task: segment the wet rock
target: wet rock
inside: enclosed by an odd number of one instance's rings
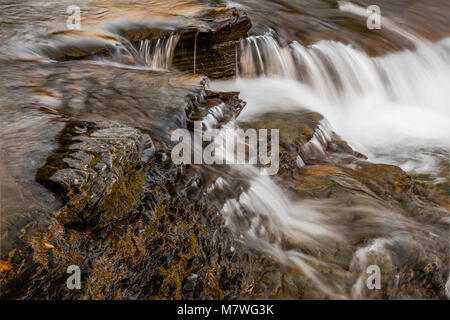
[[[206,253],[220,250],[229,253],[231,247],[238,248],[230,232],[225,229],[215,206],[199,205],[206,202],[201,193],[203,186],[199,185],[188,190],[184,185],[186,168],[177,168],[170,160],[170,131],[179,128],[188,128],[193,120],[201,120],[217,105],[222,105],[224,117],[216,125],[238,115],[244,104],[235,93],[218,93],[207,91],[204,77],[194,77],[174,72],[156,72],[145,70],[107,67],[81,60],[54,64],[32,63],[14,67],[10,74],[15,85],[3,98],[9,101],[9,108],[18,112],[23,110],[37,112],[34,107],[44,105],[52,110],[52,120],[44,124],[36,121],[42,127],[59,128],[46,134],[49,138],[42,148],[47,155],[42,157],[37,174],[30,176],[55,193],[51,198],[55,206],[46,210],[45,215],[29,210],[24,204],[19,213],[26,212],[24,224],[18,228],[7,250],[3,250],[1,259],[10,262],[14,269],[7,274],[7,285],[2,288],[1,297],[48,298],[81,298],[87,291],[74,295],[65,289],[66,267],[77,263],[87,275],[98,260],[98,268],[89,289],[89,296],[106,296],[122,299],[153,294],[159,298],[181,296],[182,292],[173,290],[171,284],[177,283],[171,271],[148,273],[142,261],[152,260],[156,266],[179,261],[177,235],[184,230],[191,230],[197,225],[202,226],[212,215],[215,219],[204,226],[197,235],[201,244],[195,266],[201,278],[212,266]],[[235,267],[227,270],[234,282],[224,277],[210,294],[210,288],[199,281],[194,289],[195,295],[235,297],[253,292],[241,288],[240,269],[248,268],[247,262],[239,264],[240,254],[235,257]],[[155,217],[163,196],[174,207],[169,210],[162,226],[151,230],[165,230],[152,244],[144,231]],[[130,250],[116,249],[118,239],[123,238],[123,246],[128,248],[135,240],[139,236],[146,249],[140,248],[135,260],[129,261]],[[223,253],[213,277],[220,280],[222,266],[227,265],[231,258]],[[222,235],[229,242],[212,247],[210,237],[218,227],[215,240]],[[130,279],[129,289],[120,290],[122,274],[116,270],[128,270],[123,279]],[[108,277],[114,278],[113,291],[103,290],[101,283],[108,283]],[[154,163],[155,156],[165,163],[160,167],[147,168]],[[47,77],[37,77],[36,69],[45,68]],[[163,240],[171,251],[156,250]],[[172,184],[178,179],[183,182],[175,189]],[[154,144],[145,144],[149,133]],[[165,277],[169,277],[164,286],[164,291],[160,288]],[[191,218],[189,227],[179,228]],[[210,275],[208,282],[212,285],[217,284]],[[250,254],[250,261],[256,262],[256,255]],[[26,152],[36,152],[34,144]],[[253,278],[257,277],[257,271],[252,269]],[[142,270],[131,264],[142,264]],[[49,91],[53,99],[47,100]],[[133,225],[130,229],[122,229],[128,225]],[[45,243],[55,247],[50,250]],[[185,204],[192,202],[188,210]]]
[[[259,255],[244,248],[226,227],[216,205],[207,196],[206,189],[210,184],[208,175],[198,167],[176,166],[170,159],[170,145],[164,135],[156,134],[156,141],[140,130],[114,121],[92,121],[70,120],[57,137],[57,149],[50,154],[45,165],[38,170],[35,178],[63,199],[64,204],[47,226],[38,228],[31,226],[33,232],[28,232],[20,251],[14,251],[8,259],[14,266],[23,265],[28,267],[8,276],[8,284],[2,292],[2,297],[77,299],[172,299],[176,298],[209,299],[252,297],[255,285],[268,262]],[[188,129],[192,121],[202,119],[209,114],[209,110],[221,104],[224,116],[214,126],[219,126],[239,114],[244,105],[236,93],[218,93],[205,90],[202,96],[191,95],[186,97],[182,111]],[[81,267],[83,283],[81,290],[68,291],[65,284],[67,266],[75,264]],[[71,117],[76,119],[77,112],[73,112]],[[65,112],[71,108],[68,102]]]
[[[188,75],[177,72],[159,72],[146,70],[115,68],[93,65],[85,61],[71,62],[66,63],[55,70],[48,66],[49,78],[39,82],[39,86],[45,87],[49,90],[60,92],[53,107],[54,111],[72,120],[81,121],[115,121],[149,134],[154,141],[169,145],[172,143],[170,137],[172,131],[181,128],[187,128],[188,122],[201,119],[207,114],[209,109],[223,103],[226,117],[220,121],[225,121],[233,115],[237,115],[245,104],[239,98],[237,93],[215,93],[207,90],[207,82],[205,77]],[[111,159],[107,158],[110,146],[105,141],[100,151],[100,144],[96,143],[93,147],[105,154],[104,163],[110,165]],[[42,98],[40,90],[33,96],[28,96],[22,104],[33,105]],[[76,143],[83,144],[89,151],[91,141],[81,139]],[[110,141],[114,136],[115,132],[105,132],[111,134]]]
[[[113,122],[70,122],[58,136],[59,148],[49,159],[46,165],[39,169],[36,175],[37,180],[54,191],[69,202],[55,215],[62,224],[83,224],[98,225],[107,203],[114,202],[113,196],[124,200],[122,210],[127,211],[138,200],[136,196],[145,179],[145,174],[139,172],[143,165],[151,159],[146,155],[147,161],[142,160],[145,150],[155,149],[150,136],[141,133],[136,129]],[[55,162],[57,158],[62,159],[62,163]]]
[[[322,252],[309,252],[325,264],[310,263],[327,284],[338,283],[348,283],[350,295],[377,299],[396,298],[444,298],[446,273],[448,269],[448,242],[438,240],[448,238],[448,225],[444,224],[448,216],[447,206],[439,200],[435,186],[419,181],[396,166],[372,163],[364,156],[350,148],[347,143],[331,131],[320,129],[322,118],[319,114],[306,111],[272,113],[259,116],[254,120],[242,123],[244,127],[280,129],[280,169],[275,179],[278,184],[286,189],[291,199],[313,204],[334,224],[342,228],[341,233],[347,240],[344,245],[339,244]],[[313,286],[309,277],[296,270],[282,270],[285,281],[274,282],[274,273],[268,273],[259,284],[259,290],[263,296],[291,298],[328,298]],[[367,266],[372,264],[382,266],[383,290],[372,292],[364,286],[360,288],[355,285]],[[310,251],[309,247],[297,239],[286,236],[282,241],[283,249],[303,252]],[[371,246],[376,242],[381,251],[369,250],[364,262],[355,260],[357,249]],[[414,238],[405,237],[403,222],[413,229]],[[420,227],[414,227],[416,223],[433,226],[433,235]],[[385,219],[392,222],[385,225],[378,223]],[[298,166],[298,158],[302,159],[302,165]],[[273,292],[267,290],[279,288]]]
[[[156,67],[166,69],[170,64],[176,70],[193,74],[205,75],[213,79],[223,79],[235,77],[237,68],[237,59],[240,49],[239,40],[246,36],[251,27],[250,19],[246,14],[236,9],[225,8],[221,10],[211,10],[200,16],[182,19],[166,24],[160,22],[148,21],[139,22],[135,21],[116,25],[107,25],[104,34],[100,29],[97,33],[78,30],[55,32],[45,36],[45,41],[31,51],[36,54],[52,59],[62,61],[67,61],[84,59],[89,60],[104,59],[131,65],[146,65],[145,58],[137,52],[143,41],[148,41],[151,47],[155,47],[157,43],[165,43],[171,37],[176,36],[174,48],[165,48],[161,54],[173,58],[164,65],[160,65]],[[168,51],[173,50],[173,55]]]
[[[152,22],[144,23],[130,23],[119,28],[109,26],[109,30],[127,39],[139,48],[142,41],[150,41],[150,47],[154,47],[158,44],[167,43],[171,37],[176,37],[176,43],[173,49],[173,57],[172,66],[177,70],[194,74],[205,75],[212,79],[226,79],[236,76],[237,60],[240,54],[239,40],[244,38],[252,27],[250,19],[245,12],[232,8],[217,8],[188,20],[177,21],[173,24],[164,25],[160,23],[156,25]],[[165,50],[172,50],[168,46]],[[170,52],[164,52],[167,56]]]
[[[241,11],[230,9],[225,10],[214,10],[200,19],[208,25],[207,29],[195,28],[182,32],[174,53],[173,65],[179,70],[186,71],[197,74],[203,74],[212,79],[223,79],[235,77],[237,68],[236,62],[240,54],[239,40],[245,37],[252,26],[249,17]]]
[[[137,206],[123,215],[121,221],[116,220],[103,228],[87,225],[65,225],[55,220],[48,229],[43,229],[34,236],[30,244],[33,255],[33,269],[26,276],[18,274],[10,280],[10,286],[3,293],[3,297],[78,299],[230,299],[253,297],[256,286],[266,267],[274,263],[243,247],[225,226],[216,206],[211,203],[203,191],[194,199],[188,199],[191,192],[197,188],[192,182],[199,179],[188,179],[179,167],[174,166],[163,150],[158,150],[145,171],[150,178],[144,183],[142,197]],[[82,273],[82,290],[67,290],[65,286],[66,268],[73,264],[80,266]],[[183,186],[184,192],[169,192],[173,185]],[[197,176],[202,172],[198,171],[189,173]],[[54,248],[48,250],[48,243]],[[123,201],[116,206],[124,206]]]
[[[270,112],[259,115],[250,121],[244,121],[239,123],[241,127],[245,129],[250,128],[261,129],[265,128],[270,129],[279,129],[280,137],[280,166],[286,165],[288,167],[295,163],[298,167],[302,167],[309,162],[326,159],[328,151],[340,154],[348,154],[361,159],[368,159],[365,156],[355,151],[344,141],[331,130],[328,123],[321,114],[304,109],[300,111],[292,112]]]
[[[395,203],[412,212],[406,205],[423,201],[427,195],[426,188],[421,188],[421,183],[417,183],[413,178],[398,167],[390,165],[372,163],[367,161],[367,157],[354,150],[330,129],[326,121],[320,114],[306,110],[292,112],[273,112],[257,116],[254,120],[240,123],[243,128],[269,128],[280,129],[280,170],[278,174],[278,180],[281,185],[295,190],[298,196],[308,198],[335,198],[345,196],[349,191],[358,192],[376,199]],[[428,199],[434,208],[440,204]],[[417,198],[414,202],[412,198]]]
[[[68,31],[56,32],[49,34],[44,37],[45,41],[43,44],[40,44],[33,48],[33,53],[55,60],[65,61],[83,59],[91,59],[97,56],[104,56],[111,55],[119,51],[131,62],[133,62],[133,58],[120,42],[119,38],[109,35],[101,33],[95,33],[78,30]]]

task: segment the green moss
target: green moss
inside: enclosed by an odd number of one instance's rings
[[[81,193],[74,196],[70,195],[70,199],[67,205],[58,212],[56,217],[62,224],[75,223],[81,223],[88,224],[94,222],[100,227],[104,227],[109,223],[113,221],[117,221],[125,217],[136,204],[140,198],[142,187],[146,179],[146,173],[140,173],[131,165],[112,187],[111,192],[102,199],[99,205],[94,208],[91,207],[92,191],[92,184],[86,184]]]
[[[159,205],[155,210],[155,213],[158,219],[162,217],[166,212],[166,208],[167,208],[165,204],[163,204]]]
[[[95,167],[95,165],[103,161],[99,158],[95,156],[94,157],[90,162],[90,167],[93,168]]]
[[[119,181],[114,184],[109,195],[105,197],[97,207],[92,216],[96,217],[103,214],[102,225],[112,220],[117,220],[124,217],[138,201],[140,197],[142,186],[146,179],[146,174],[137,172],[135,169],[130,167],[126,170],[124,174],[119,177]]]
[[[173,264],[166,270],[162,267],[160,267],[159,272],[160,275],[164,277],[164,278],[163,282],[161,286],[161,291],[163,294],[167,294],[171,292],[173,290],[175,290],[175,299],[181,299],[181,289],[182,283],[180,278],[180,274],[175,264]]]
[[[192,232],[190,239],[190,246],[189,255],[192,259],[197,253],[198,245],[195,234],[193,233]]]

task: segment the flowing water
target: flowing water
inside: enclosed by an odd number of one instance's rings
[[[178,40],[178,36],[171,34],[168,39],[160,39],[156,40],[156,43],[152,43],[152,41],[148,40],[142,40],[140,45],[139,52],[140,55],[144,60],[147,65],[155,69],[162,69],[167,70],[171,67],[171,63],[173,59],[174,50]]]
[[[247,121],[267,112],[309,109],[321,113],[329,122],[332,129],[358,150],[369,156],[369,161],[394,164],[413,174],[427,174],[433,176],[436,182],[447,179],[450,129],[450,37],[433,43],[404,30],[385,18],[382,25],[414,44],[414,49],[406,49],[380,57],[370,57],[367,53],[348,44],[325,39],[307,47],[296,41],[282,47],[274,31],[241,40],[241,53],[238,80],[213,83],[213,89],[239,91],[247,105],[238,120]],[[245,216],[248,211],[258,212],[244,236],[247,241],[275,256],[285,264],[299,268],[312,279],[321,290],[334,297],[364,298],[365,281],[362,274],[349,290],[340,280],[336,283],[321,280],[317,272],[322,264],[332,269],[329,264],[336,263],[320,257],[320,251],[332,253],[334,244],[341,243],[345,248],[353,247],[349,235],[354,228],[361,230],[361,239],[373,238],[366,246],[355,249],[349,268],[353,271],[361,272],[375,261],[382,261],[385,268],[399,267],[399,251],[408,250],[419,243],[431,245],[423,225],[387,209],[366,207],[350,208],[344,203],[300,202],[290,199],[269,179],[257,176],[251,179],[251,188],[238,199],[229,200],[222,211],[230,217]],[[267,236],[266,226],[270,226],[270,233],[279,239],[292,237],[308,243],[306,250],[314,248],[318,253],[306,255],[295,250],[283,250],[279,241]],[[436,225],[440,241],[448,242],[448,212]],[[346,2],[340,2],[339,9],[365,18],[365,8]],[[346,215],[338,212],[353,212],[363,210],[366,219],[351,224]],[[368,227],[376,219],[376,233]],[[421,241],[413,240],[415,234]],[[239,231],[238,222],[234,227]]]
[[[397,165],[410,174],[425,177],[432,183],[448,182],[450,122],[450,40],[445,18],[450,12],[450,8],[445,1],[438,1],[426,9],[436,18],[430,24],[436,28],[433,34],[418,26],[428,18],[422,6],[412,1],[402,1],[409,6],[387,4],[383,1],[374,1],[386,10],[386,18],[383,12],[382,29],[370,35],[365,29],[365,7],[347,2],[323,1],[136,1],[136,5],[120,2],[80,1],[85,16],[83,32],[54,40],[46,39],[43,34],[63,29],[65,16],[54,12],[65,12],[68,3],[61,1],[8,1],[0,3],[2,23],[0,34],[2,58],[0,65],[7,74],[0,77],[4,94],[1,99],[2,125],[0,174],[2,178],[2,240],[8,240],[7,230],[12,234],[17,233],[29,221],[36,218],[31,212],[47,213],[60,205],[42,186],[34,182],[34,172],[43,163],[48,152],[55,147],[53,138],[63,126],[59,121],[65,116],[81,115],[86,119],[111,119],[123,121],[145,130],[155,115],[131,106],[121,109],[105,107],[97,111],[93,106],[68,111],[64,101],[66,89],[67,81],[52,80],[60,74],[86,89],[90,82],[79,81],[86,74],[100,74],[99,81],[114,77],[118,69],[133,76],[125,76],[120,88],[133,88],[133,77],[142,72],[166,72],[172,69],[172,60],[179,37],[170,31],[211,6],[235,6],[247,11],[255,23],[255,32],[240,41],[240,54],[236,56],[239,77],[226,81],[214,81],[210,85],[213,90],[237,91],[247,104],[238,118],[225,125],[220,132],[221,137],[234,137],[241,124],[268,112],[292,112],[308,109],[324,116],[310,142],[302,147],[306,153],[324,149],[334,132],[373,162]],[[320,293],[313,297],[348,298],[370,298],[365,286],[365,269],[374,263],[382,266],[384,278],[395,279],[403,269],[426,257],[442,258],[449,252],[449,217],[446,209],[432,208],[421,217],[407,216],[399,209],[376,198],[357,199],[351,195],[340,199],[301,199],[287,192],[272,177],[261,175],[258,167],[248,165],[230,167],[210,188],[211,202],[221,191],[232,190],[236,181],[242,181],[248,188],[219,204],[229,227],[247,245],[276,259],[283,268],[305,274],[311,281],[310,285]],[[68,48],[77,48],[106,43],[112,55],[97,55],[80,71],[71,61],[59,66],[53,58]],[[144,21],[146,25],[166,25],[170,36],[140,41],[138,45],[125,42],[118,31],[136,21]],[[222,112],[220,105],[210,110],[203,122],[209,130],[218,122]],[[23,92],[28,93],[46,109],[23,107]],[[396,298],[421,297],[401,293],[396,286],[382,297]],[[199,78],[188,75],[176,75],[182,84],[194,82]],[[176,126],[174,119],[168,116],[161,119],[160,126]],[[235,152],[222,145],[223,155],[231,157]],[[43,85],[50,87],[37,96],[35,88]],[[297,163],[302,168],[306,162],[299,156]],[[130,97],[128,101],[132,105],[139,97]],[[197,69],[194,48],[194,75]],[[286,241],[296,244],[286,248]],[[23,65],[17,64],[24,59],[28,61]],[[25,211],[28,219],[21,218]]]
[[[368,154],[372,160],[400,165],[408,171],[414,170],[432,172],[433,159],[429,158],[427,150],[420,151],[422,147],[436,147],[445,153],[448,148],[449,129],[448,124],[450,120],[448,107],[450,83],[450,38],[434,43],[420,43],[416,50],[393,53],[379,58],[370,58],[363,52],[341,43],[330,41],[323,41],[306,48],[296,41],[285,48],[280,47],[272,35],[268,34],[242,40],[241,74],[242,78],[232,83],[217,84],[221,89],[238,90],[249,104],[241,116],[250,117],[268,110],[275,106],[281,109],[307,108],[323,114],[331,123],[333,128],[357,149]]]

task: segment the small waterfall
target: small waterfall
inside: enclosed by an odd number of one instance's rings
[[[344,241],[339,232],[328,223],[325,215],[305,204],[293,203],[282,189],[268,176],[260,174],[265,170],[251,164],[245,165],[229,165],[226,170],[227,174],[220,177],[206,191],[210,196],[215,197],[232,193],[236,194],[237,198],[229,198],[224,202],[221,212],[226,220],[226,225],[243,241],[277,259],[282,265],[292,267],[308,276],[317,288],[331,297],[338,298],[345,298],[346,294],[333,283],[329,283],[315,270],[315,266],[328,264],[315,255],[307,253],[309,248],[313,247],[317,250],[330,250],[328,245]],[[224,159],[224,163],[234,163],[235,153],[237,149],[249,149],[253,148],[240,133],[241,129],[234,119],[222,126],[214,140],[216,147],[217,156]],[[217,105],[210,110],[203,120],[206,129],[205,134],[213,128],[222,117],[223,113],[223,105]],[[323,142],[328,138],[330,128],[322,121],[308,147],[316,150],[321,148]],[[286,239],[292,239],[304,250],[287,250],[282,247]],[[241,185],[249,185],[244,192],[232,192],[236,189],[232,182],[237,180],[241,181]],[[194,153],[201,153],[201,148],[194,147]],[[235,141],[230,145],[226,141]]]
[[[271,32],[262,36],[241,40],[240,77],[235,83],[222,83],[219,89],[240,91],[242,98],[248,102],[240,117],[271,111],[275,108],[286,109],[306,108],[320,113],[328,120],[335,131],[353,147],[368,156],[371,161],[400,165],[404,170],[423,173],[430,172],[438,164],[428,151],[431,146],[443,149],[443,155],[448,154],[448,144],[450,113],[447,105],[450,98],[450,37],[435,43],[420,42],[415,50],[404,50],[381,57],[370,57],[364,52],[342,43],[333,41],[322,41],[310,46],[304,46],[295,41],[285,47],[280,46]],[[290,69],[285,68],[286,65],[291,65]]]
[[[339,233],[327,220],[325,215],[306,204],[294,203],[287,198],[286,192],[276,185],[270,177],[259,175],[255,168],[248,167],[245,169],[237,168],[239,176],[249,180],[250,186],[248,190],[240,195],[237,199],[229,199],[222,208],[222,213],[226,219],[227,225],[247,244],[264,252],[273,257],[283,265],[288,266],[302,272],[310,278],[318,289],[334,298],[346,298],[345,294],[334,287],[334,283],[324,280],[314,266],[328,263],[320,260],[320,255],[306,253],[309,252],[322,250],[326,251],[331,250],[329,244],[335,244],[344,240]],[[288,239],[295,242],[300,250],[286,250],[282,244]],[[227,188],[227,185],[222,185],[222,188]]]
[[[295,41],[284,47],[280,45],[276,38],[276,34],[272,31],[260,36],[252,36],[241,40],[240,73],[241,78],[268,77],[278,77],[298,80],[314,89],[316,93],[325,97],[327,101],[332,102],[340,101],[345,102],[367,96],[373,95],[396,102],[417,105],[427,105],[442,111],[448,100],[450,60],[450,38],[444,39],[437,43],[430,43],[399,27],[383,16],[383,27],[402,36],[414,43],[416,47],[415,51],[406,50],[389,54],[383,57],[373,58],[369,56],[364,52],[349,45],[333,41],[320,41],[310,46],[305,46]],[[367,18],[368,14],[364,8],[345,1],[339,1],[339,10]]]
[[[221,103],[211,108],[210,108],[207,114],[202,121],[202,123],[208,130],[213,128],[222,121],[223,121],[224,117],[224,113],[223,108],[227,106],[223,103]]]
[[[416,50],[405,50],[375,58],[349,45],[333,41],[321,41],[308,47],[294,41],[286,46],[280,45],[274,32],[242,39],[240,43],[239,77],[234,81],[221,81],[213,83],[213,90],[238,91],[247,104],[238,119],[243,121],[250,120],[261,113],[307,109],[321,113],[324,117],[310,140],[301,147],[297,161],[299,167],[305,166],[306,156],[320,157],[329,141],[333,130],[357,150],[368,155],[370,160],[402,166],[401,158],[412,160],[423,159],[414,164],[414,170],[423,169],[423,163],[431,161],[424,150],[431,147],[445,147],[447,159],[450,116],[448,105],[450,98],[450,37],[432,44],[406,34],[416,45]],[[295,202],[271,178],[259,175],[256,167],[235,167],[239,177],[248,180],[249,187],[237,197],[226,201],[222,211],[230,228],[247,244],[272,256],[283,265],[299,270],[310,278],[316,287],[331,297],[368,298],[366,283],[368,265],[379,264],[383,266],[383,277],[396,279],[395,268],[405,263],[399,258],[406,252],[420,256],[425,248],[431,248],[436,245],[427,233],[435,230],[390,208],[378,208],[377,201],[356,207],[334,200],[307,201]],[[350,257],[344,272],[329,257],[342,248]],[[322,267],[347,273],[346,280],[330,277],[324,281],[320,271]],[[368,242],[356,245],[352,237],[356,234]],[[295,244],[294,249],[283,247],[284,240]],[[231,189],[226,183],[217,183],[216,188]],[[442,230],[448,230],[448,219],[442,221]],[[430,173],[437,168],[429,165]]]
[[[317,128],[312,137],[308,142],[301,146],[301,152],[304,157],[312,157],[317,158],[324,157],[325,155],[328,144],[331,140],[332,130],[330,125],[326,119],[323,119],[319,121]],[[303,159],[301,157],[297,159],[298,164],[303,164],[298,167],[304,166]]]
[[[278,77],[298,80],[311,87],[314,91],[332,102],[349,100],[375,94],[380,97],[401,103],[418,104],[427,104],[442,110],[445,103],[450,81],[449,77],[450,61],[449,49],[450,41],[446,39],[434,44],[426,43],[420,43],[416,51],[406,50],[378,58],[371,58],[364,52],[342,43],[333,41],[321,41],[311,46],[306,47],[295,41],[285,47],[280,47],[273,34],[268,33],[262,36],[254,36],[241,40],[240,76],[244,78],[261,77]]]
[[[139,53],[142,58],[148,66],[158,69],[169,70],[171,66],[173,59],[174,52],[179,39],[179,34],[172,34],[166,38],[161,38],[157,40],[143,40],[140,42]]]
[[[295,77],[296,71],[295,65],[292,56],[287,48],[281,48],[276,40],[270,32],[262,36],[252,36],[241,40],[241,55],[240,64],[241,74],[243,77],[266,76],[272,76]]]
[[[197,54],[197,43],[198,31],[195,35],[194,42],[194,54],[193,71],[194,76],[196,73]]]

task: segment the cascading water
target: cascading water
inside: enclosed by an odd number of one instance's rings
[[[450,125],[450,38],[431,44],[397,27],[388,20],[384,20],[385,25],[414,43],[417,49],[388,54],[383,57],[371,58],[364,52],[349,45],[333,41],[321,41],[311,46],[306,47],[295,41],[284,48],[280,45],[274,32],[242,39],[238,78],[234,81],[219,81],[212,84],[213,89],[240,91],[242,98],[248,103],[238,120],[246,121],[266,112],[299,110],[305,108],[321,113],[330,124],[319,127],[313,138],[303,148],[320,145],[320,141],[326,141],[332,129],[358,150],[366,153],[371,161],[395,164],[410,172],[436,174],[439,159],[448,160]],[[228,199],[222,210],[230,226],[247,243],[275,257],[283,264],[300,270],[310,278],[321,291],[332,297],[364,298],[364,274],[367,267],[375,261],[383,265],[387,274],[395,274],[395,268],[402,264],[399,259],[401,250],[411,252],[412,256],[421,254],[424,250],[428,233],[440,238],[431,228],[386,208],[368,207],[348,208],[345,204],[334,201],[297,202],[292,200],[268,177],[260,177],[254,167],[236,168],[249,181],[251,187],[237,199]],[[353,255],[348,269],[354,276],[350,286],[341,280],[323,279],[318,270],[337,267],[326,256],[335,250],[334,246],[346,247]],[[353,233],[360,229],[364,239],[373,239],[366,246],[358,247],[346,236]],[[283,250],[282,239],[292,239],[300,244],[300,250]],[[341,2],[341,10],[364,16],[358,6]],[[436,224],[444,230],[448,229],[448,212],[443,212],[444,217]],[[348,214],[361,214],[361,219],[356,222],[348,221]],[[412,240],[419,233],[423,234],[423,242]],[[297,165],[301,168],[305,164],[300,156]]]
[[[261,169],[251,165],[230,167],[226,175],[220,178],[206,191],[211,195],[211,199],[217,199],[217,194],[224,194],[233,189],[233,181],[237,179],[248,184],[248,188],[225,201],[221,210],[228,226],[246,244],[273,257],[282,265],[301,272],[311,280],[316,289],[332,298],[365,298],[365,269],[375,263],[382,265],[385,278],[395,276],[395,267],[406,263],[398,258],[406,252],[412,256],[423,254],[427,242],[426,237],[432,236],[431,243],[440,239],[431,225],[425,227],[420,223],[397,212],[381,207],[374,202],[374,207],[360,206],[349,208],[338,201],[299,201],[291,200],[284,191],[268,176],[261,175]],[[240,129],[238,122],[232,121],[222,127],[214,141],[220,156],[232,163],[239,144],[252,148],[238,133]],[[331,132],[326,122],[318,125],[317,129],[310,141],[303,146],[306,152],[321,151],[330,139]],[[221,117],[222,112],[219,106],[212,109],[203,121],[208,131]],[[348,271],[333,260],[342,250],[345,255],[350,255]],[[349,274],[350,283],[340,276],[332,277],[322,275],[332,270]],[[374,239],[365,246],[359,247],[354,245],[355,239]],[[445,227],[449,222],[444,218],[435,224]],[[286,241],[295,245],[295,249],[286,249]],[[231,140],[237,143],[231,146],[225,142]]]
[[[436,43],[421,42],[415,51],[404,51],[377,58],[371,58],[367,54],[348,45],[332,41],[322,41],[307,48],[295,41],[283,49],[272,34],[241,40],[242,52],[240,64],[240,78],[234,85],[224,84],[230,89],[241,90],[243,97],[250,102],[243,115],[262,111],[261,106],[272,104],[273,107],[293,109],[297,107],[305,107],[323,114],[330,122],[333,128],[353,145],[368,154],[371,159],[403,165],[404,169],[409,170],[429,168],[433,161],[425,154],[418,155],[411,148],[429,145],[446,150],[448,146],[449,126],[450,116],[448,106],[450,98],[450,38]],[[408,162],[401,162],[412,152],[413,158]],[[398,153],[389,156],[389,152],[394,150]],[[264,92],[264,99],[257,98]],[[246,80],[259,76],[258,80]],[[403,151],[396,148],[401,144]]]
[[[74,229],[61,227],[74,241],[53,243],[45,237],[43,251],[53,259],[62,247],[77,253],[89,250],[86,240],[99,251],[104,240],[110,242],[110,229],[123,246],[113,241],[104,247],[106,255],[97,261],[97,255],[83,257],[87,273],[98,270],[107,277],[90,282],[96,292],[106,282],[118,290],[117,298],[156,297],[147,290],[168,285],[163,297],[177,297],[193,284],[189,280],[207,272],[203,284],[216,290],[222,277],[227,256],[236,254],[235,247],[225,251],[217,242],[223,234],[222,224],[204,225],[204,220],[193,220],[194,228],[184,224],[207,202],[206,220],[223,216],[228,227],[226,241],[235,237],[245,244],[238,249],[256,249],[265,261],[255,266],[281,281],[252,280],[250,291],[257,295],[267,287],[272,291],[285,286],[289,298],[426,298],[429,283],[413,282],[408,273],[431,276],[423,270],[433,264],[441,271],[432,273],[435,287],[431,297],[450,296],[450,281],[448,277],[449,213],[439,200],[414,189],[423,187],[426,192],[439,185],[448,186],[447,172],[442,173],[442,162],[448,166],[450,126],[450,37],[433,42],[397,26],[394,20],[382,17],[382,27],[406,42],[412,48],[372,58],[362,40],[369,33],[337,24],[368,18],[365,8],[346,2],[293,0],[288,2],[263,0],[206,1],[159,0],[106,4],[101,1],[89,1],[106,10],[99,14],[83,6],[82,30],[58,31],[38,40],[35,36],[53,29],[55,12],[48,7],[28,6],[14,0],[0,10],[7,27],[0,29],[3,42],[25,47],[29,39],[37,40],[36,50],[18,60],[14,56],[18,51],[0,48],[11,57],[0,62],[6,71],[0,79],[6,93],[0,95],[8,133],[1,142],[7,156],[0,166],[10,200],[6,204],[21,216],[38,217],[28,206],[40,197],[57,207],[61,206],[35,180],[35,174],[65,135],[57,135],[71,120],[115,120],[150,134],[156,148],[157,167],[167,164],[171,172],[163,178],[167,168],[156,174],[152,162],[146,185],[164,181],[162,188],[144,190],[145,197],[138,207],[114,229],[74,223]],[[262,118],[265,126],[282,113],[278,126],[293,124],[297,130],[287,139],[295,148],[283,148],[285,165],[276,176],[265,176],[265,168],[251,164],[235,164],[237,150],[256,151],[240,132]],[[169,129],[189,126],[199,117],[206,134],[220,127],[215,139],[217,156],[227,165],[196,164],[177,167],[168,161],[166,143]],[[237,78],[230,81],[213,81],[209,88],[216,91],[238,91],[245,107],[228,93],[204,91],[202,80],[205,60],[220,71],[224,57],[229,63],[223,69],[235,64]],[[382,267],[383,291],[371,295],[366,286],[367,269],[374,264]],[[188,36],[180,47],[181,64],[197,76],[176,71],[171,62],[181,34],[201,29],[202,40]],[[256,30],[272,26],[266,34],[237,39],[247,32],[242,13],[234,11],[233,7],[246,10]],[[116,270],[110,260],[125,268],[130,247],[138,259],[147,263],[115,274],[103,270]],[[136,42],[123,38],[130,33],[136,40],[147,34],[135,26],[166,33],[161,38]],[[192,261],[193,253],[178,254],[189,247],[205,261],[216,259],[217,265],[210,269]],[[15,253],[22,252],[13,239],[25,237],[20,223],[8,234]],[[374,31],[369,42],[389,47],[394,42]],[[411,177],[396,167],[384,166],[380,171],[357,152],[362,152],[371,162],[400,165]],[[160,227],[169,230],[156,250],[147,242],[162,234]],[[154,209],[159,197],[175,206],[160,205],[162,217],[156,220]],[[307,46],[301,43],[330,38],[344,40],[362,45],[358,47],[336,41],[323,40]],[[102,165],[95,159],[82,168],[92,172]],[[46,224],[55,210],[42,205]],[[282,46],[277,31],[287,39],[301,39]],[[183,205],[194,198],[195,209],[184,211]],[[204,151],[205,144],[194,146],[194,158]],[[145,277],[156,270],[155,277],[145,279],[133,271],[137,267]],[[159,228],[140,228],[146,221],[159,224]],[[157,260],[150,256],[157,250],[162,262],[155,270]],[[58,1],[58,12],[64,12],[67,1]],[[355,150],[335,144],[341,138]],[[112,29],[111,22],[122,17],[127,18]],[[318,116],[305,125],[306,113]],[[226,277],[225,286],[240,279]],[[202,248],[219,249],[217,256]],[[26,297],[39,299],[29,290]],[[146,295],[137,295],[143,287]]]
[[[249,77],[261,75],[264,76],[272,76],[279,75],[285,77],[295,77],[295,66],[289,50],[282,49],[278,44],[275,38],[269,33],[263,36],[254,36],[241,40],[241,48],[240,73],[242,77]]]
[[[175,49],[179,39],[179,35],[175,34],[171,34],[169,37],[156,40],[142,40],[140,43],[139,54],[148,66],[158,69],[168,70],[171,66]]]
[[[217,200],[217,193],[232,190],[232,181],[240,180],[243,184],[248,183],[248,189],[241,193],[237,192],[237,197],[226,200],[221,211],[226,220],[226,224],[244,241],[257,249],[270,255],[277,259],[281,264],[295,268],[305,273],[321,291],[334,298],[346,298],[344,290],[338,290],[336,284],[330,284],[314,269],[313,265],[326,265],[327,263],[310,254],[306,254],[296,250],[284,250],[282,242],[288,237],[303,245],[305,249],[313,247],[319,250],[329,251],[329,243],[335,243],[343,241],[342,237],[328,222],[325,215],[306,204],[300,203],[293,203],[286,197],[285,193],[269,176],[263,175],[264,169],[249,165],[230,166],[226,175],[219,177],[216,181],[207,191],[213,199]],[[254,148],[241,134],[242,130],[234,119],[223,125],[213,140],[216,146],[214,153],[226,163],[234,163],[237,150]],[[308,145],[303,146],[308,150],[313,149],[320,151],[328,136],[327,125],[323,123],[318,129]],[[222,104],[212,108],[202,122],[206,128],[205,135],[223,118]],[[194,148],[194,152],[199,153],[204,151],[200,148]],[[231,145],[228,141],[235,141]]]

